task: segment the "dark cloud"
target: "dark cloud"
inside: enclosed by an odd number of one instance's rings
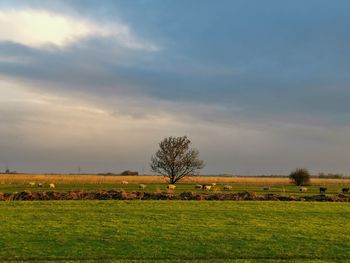
[[[208,137],[225,134],[224,138],[229,140],[231,132],[243,135],[242,142],[249,145],[250,141],[258,145],[256,151],[248,152],[236,137],[228,147],[239,148],[238,152],[233,158],[239,159],[238,169],[242,172],[252,159],[256,172],[260,167],[267,172],[274,164],[274,157],[281,163],[276,166],[292,168],[297,162],[324,169],[326,164],[333,168],[348,169],[340,157],[337,163],[330,155],[338,156],[337,151],[345,151],[343,146],[349,125],[350,95],[348,69],[350,65],[349,10],[350,4],[346,1],[282,1],[223,1],[219,4],[207,1],[156,1],[93,1],[18,1],[15,6],[12,1],[3,1],[0,7],[43,9],[85,18],[98,23],[120,22],[128,26],[136,36],[160,47],[157,51],[138,50],[126,47],[111,37],[88,37],[63,48],[54,47],[32,48],[12,42],[0,42],[0,77],[18,81],[23,86],[35,92],[73,98],[106,111],[112,120],[126,115],[136,122],[153,117],[175,116],[181,127],[175,130],[192,134],[200,141],[205,149],[212,149],[215,145],[204,142]],[[234,151],[225,147],[224,140],[217,144],[223,153],[207,155],[214,160],[209,171],[219,171],[221,165],[228,168],[233,160],[222,157]],[[303,163],[304,155],[324,149],[329,148],[331,152],[318,155],[322,161],[317,162],[316,158],[310,157]],[[192,126],[202,128],[207,125],[218,126],[214,133],[193,131]],[[13,109],[9,118],[1,121],[18,123],[21,113]],[[30,118],[41,114],[29,110]],[[48,116],[41,118],[34,118],[36,122],[47,120]],[[278,158],[284,151],[288,151],[285,158]],[[258,140],[267,140],[270,144],[260,144]]]

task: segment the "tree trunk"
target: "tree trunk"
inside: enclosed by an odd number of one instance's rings
[[[176,182],[175,177],[170,177],[170,184],[175,184]]]

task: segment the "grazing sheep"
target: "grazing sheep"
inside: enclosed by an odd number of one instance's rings
[[[302,187],[298,190],[301,192],[307,192],[308,190],[306,187]]]
[[[193,187],[196,189],[202,189],[202,185],[198,185],[198,184]]]
[[[263,189],[265,191],[269,191],[270,190],[270,186],[264,186]]]
[[[168,185],[167,188],[169,190],[175,190],[176,186],[177,185]]]
[[[342,188],[342,193],[344,194],[349,193],[349,188]]]
[[[232,186],[226,185],[223,187],[223,189],[228,191],[232,190]]]
[[[146,187],[146,185],[144,184],[139,184],[139,188],[141,189],[145,189]]]
[[[37,186],[39,187],[43,187],[43,184],[42,183],[38,183]]]
[[[215,186],[216,186],[216,183],[215,182],[210,185]]]
[[[202,189],[207,191],[211,190],[212,186],[210,185],[202,185]]]
[[[49,188],[55,188],[55,184],[51,183],[49,186]]]
[[[35,185],[35,183],[34,182],[30,182],[29,185],[30,187],[34,187]]]
[[[327,189],[326,187],[320,187],[320,194],[325,194],[325,193]]]
[[[128,185],[129,184],[128,181],[122,181],[121,184],[124,185]]]

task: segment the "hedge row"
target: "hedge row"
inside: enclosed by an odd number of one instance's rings
[[[21,200],[25,201],[46,200],[200,200],[243,201],[247,200],[258,201],[307,201],[340,202],[350,202],[350,195],[326,195],[304,196],[285,196],[272,194],[258,195],[252,192],[230,193],[218,193],[210,194],[186,192],[176,195],[172,193],[163,192],[159,193],[133,192],[129,192],[113,190],[108,191],[102,191],[88,192],[80,191],[58,192],[53,191],[45,192],[32,192],[4,193],[0,193],[0,201],[6,201]]]

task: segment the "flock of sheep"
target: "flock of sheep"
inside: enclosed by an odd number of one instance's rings
[[[37,187],[41,188],[45,185],[42,183],[37,183],[37,184],[33,182],[30,182],[29,185],[31,187],[35,187],[33,186],[37,185]],[[55,188],[55,184],[51,183],[49,184],[49,188]]]
[[[216,191],[220,189],[216,186],[216,183],[212,183],[210,184],[197,184],[193,187],[196,189],[200,189],[205,191],[209,191],[214,189],[214,187]],[[35,187],[36,184],[38,188],[39,187],[41,188],[45,185],[42,183],[38,183],[30,182],[29,185],[31,187]],[[232,190],[232,186],[228,185],[224,185],[223,188],[224,191],[228,191]],[[327,190],[327,188],[325,187],[321,187],[319,188],[320,194],[325,194]],[[167,187],[168,190],[175,190],[176,186],[177,185],[169,184]],[[349,193],[349,188],[342,188],[341,191],[344,195]],[[309,188],[304,187],[300,187],[299,191],[302,192],[307,192]],[[144,184],[143,184],[139,184],[139,189],[145,190],[144,189],[148,186]],[[270,186],[263,186],[263,190],[266,191],[270,191]],[[53,189],[55,188],[55,184],[51,183],[50,182],[49,187],[49,188]],[[126,181],[122,181],[121,184],[126,186],[130,183]]]
[[[209,191],[213,189],[212,188],[216,186],[216,183],[213,183],[209,185],[203,184],[204,185],[199,185],[199,184],[194,186],[195,189],[200,189]],[[175,190],[176,186],[177,185],[169,184],[167,187],[168,190]],[[224,186],[224,190],[232,190],[232,186],[226,185]],[[145,189],[146,187],[146,185],[144,184],[139,184],[139,188],[141,189]],[[122,181],[121,184],[123,185],[127,185],[130,184],[126,181]]]
[[[216,185],[216,183],[212,183],[210,184],[197,184],[193,187],[196,189],[199,189],[207,191],[209,191],[215,188],[215,190],[219,190],[219,189]],[[224,191],[230,191],[232,190],[232,186],[228,185],[224,185],[223,188]],[[327,188],[323,187],[321,187],[319,188],[320,194],[325,194],[327,190]],[[176,186],[171,184],[167,186],[168,191],[169,190],[175,190]],[[349,192],[349,188],[342,188],[341,191],[344,194],[348,194]],[[302,192],[308,192],[308,188],[304,187],[300,187],[299,191]],[[270,186],[263,186],[263,190],[266,191],[270,191]],[[140,184],[139,187],[141,189],[145,189],[146,187],[146,185],[144,184]],[[126,181],[121,181],[122,185],[127,185],[130,184]]]
[[[176,186],[174,185],[168,185],[167,188],[169,190],[175,190]],[[147,186],[144,184],[139,184],[139,189],[145,189]],[[127,186],[129,183],[126,181],[122,181],[121,184]]]
[[[204,190],[209,191],[215,188],[217,189],[215,190],[219,190],[217,186],[216,187],[216,183],[212,183],[208,185],[206,184],[198,184],[193,187],[196,189],[200,189]],[[223,189],[227,191],[232,190],[232,186],[228,185],[224,185]]]
[[[327,188],[325,187],[320,187],[319,190],[320,194],[325,194],[327,190]],[[344,194],[348,194],[349,192],[349,188],[342,188],[341,191]],[[302,187],[298,190],[301,192],[307,192],[308,190],[308,188],[304,187]]]
[[[326,187],[320,187],[319,190],[320,194],[325,194],[327,190],[327,188]],[[348,194],[349,192],[349,188],[342,188],[341,191],[344,194]],[[306,187],[300,187],[299,191],[302,192],[308,192],[308,188]],[[265,191],[270,191],[270,187],[268,186],[264,186],[263,189]]]

